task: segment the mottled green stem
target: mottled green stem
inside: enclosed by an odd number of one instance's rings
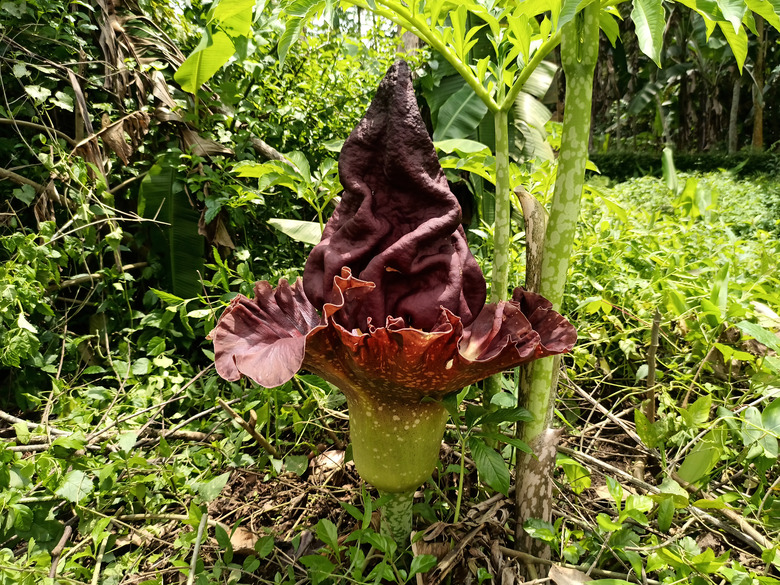
[[[494,114],[495,126],[496,183],[494,242],[494,256],[491,286],[491,302],[506,300],[508,293],[511,236],[510,225],[511,197],[509,171],[509,161],[508,116],[507,111],[502,110]]]
[[[380,491],[380,496],[387,498],[381,509],[381,518],[380,533],[386,536],[390,536],[400,548],[404,548],[407,544],[411,535],[413,515],[412,513],[413,507],[414,491],[399,493],[386,493]]]
[[[560,311],[580,206],[590,131],[593,76],[598,55],[600,3],[594,2],[589,5],[569,23],[562,28],[561,57],[566,83],[566,93],[562,139],[558,161],[556,181],[542,253],[539,292],[553,303],[555,309]],[[549,545],[530,537],[523,528],[525,521],[535,518],[550,522],[551,518],[551,474],[554,464],[559,432],[549,429],[555,400],[559,360],[558,356],[535,361],[523,370],[518,401],[534,415],[534,420],[524,426],[521,437],[534,451],[534,457],[518,455],[516,474],[516,548],[543,559],[550,559]],[[540,563],[527,565],[522,576],[526,579],[546,577],[548,566]]]
[[[579,213],[590,134],[593,76],[598,56],[599,38],[599,3],[591,3],[572,21],[562,28],[561,57],[566,83],[566,94],[561,148],[558,159],[557,175],[543,251],[540,293],[552,302],[554,309],[560,310]],[[524,393],[524,406],[534,414],[535,420],[525,426],[524,440],[529,443],[548,427],[555,392],[554,381],[557,361],[552,357],[534,362],[530,382]]]
[[[491,302],[498,302],[507,299],[508,295],[511,235],[510,225],[511,213],[511,198],[509,168],[508,114],[506,110],[494,112],[496,168],[495,201],[495,219],[493,239],[494,247],[494,255],[491,285]],[[501,374],[496,374],[485,381],[483,393],[483,406],[489,407],[493,396],[501,391]]]

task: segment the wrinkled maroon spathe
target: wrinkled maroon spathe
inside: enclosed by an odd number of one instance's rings
[[[284,279],[275,290],[265,281],[256,283],[254,300],[240,295],[233,299],[210,336],[214,341],[217,373],[229,381],[245,375],[264,387],[275,387],[289,380],[302,366],[341,388],[348,396],[355,392],[382,393],[382,401],[419,401],[426,396],[438,398],[505,369],[539,358],[569,351],[577,339],[574,327],[541,296],[517,288],[511,301],[485,305],[485,282],[460,225],[460,206],[450,190],[416,106],[408,66],[400,60],[390,68],[365,116],[344,144],[339,161],[342,199],[325,228],[321,242],[311,251],[302,279],[290,286]]]

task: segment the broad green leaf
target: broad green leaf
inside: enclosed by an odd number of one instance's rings
[[[552,62],[548,61],[542,61],[533,71],[523,86],[522,91],[531,95],[539,99],[543,98],[547,93],[553,82],[559,66]]]
[[[119,439],[117,442],[117,446],[121,452],[125,453],[129,453],[134,446],[138,439],[138,432],[126,432],[121,434]]]
[[[576,460],[558,455],[556,458],[556,464],[562,467],[573,491],[576,494],[580,494],[586,489],[590,488],[591,484],[591,476],[589,470]]]
[[[743,413],[743,421],[741,431],[741,435],[744,445],[749,448],[747,458],[750,459],[760,456],[771,458],[777,457],[778,451],[778,439],[768,434],[762,414],[755,406],[749,406]]]
[[[290,18],[287,22],[284,31],[279,40],[277,47],[278,58],[280,66],[284,65],[289,48],[298,40],[305,21],[301,18]]]
[[[663,533],[667,532],[671,526],[675,509],[674,501],[672,497],[665,497],[658,505],[657,517],[659,530]]]
[[[304,18],[311,14],[325,3],[321,0],[294,0],[287,4],[284,8],[285,13],[290,16]]]
[[[656,448],[658,439],[656,428],[649,420],[640,409],[636,409],[634,412],[636,431],[643,443],[649,448]]]
[[[433,140],[439,141],[456,138],[465,138],[472,134],[488,110],[486,106],[469,86],[464,86],[447,100],[439,110]]]
[[[490,440],[497,444],[501,443],[505,443],[525,453],[533,454],[531,447],[521,440],[498,432],[492,432],[483,430],[474,436],[477,436]]]
[[[181,298],[193,298],[201,291],[199,273],[203,273],[204,239],[198,232],[199,213],[190,204],[178,171],[163,162],[152,167],[142,181],[138,198],[138,212],[142,217],[159,221],[162,225],[150,226],[151,242],[166,263],[166,275],[170,281],[174,295]]]
[[[490,152],[487,146],[479,142],[462,138],[455,138],[434,142],[435,148],[449,154],[449,153],[456,152],[459,156],[463,156],[467,154],[472,154],[484,151],[488,153]]]
[[[526,409],[522,407],[515,407],[511,408],[504,408],[488,413],[479,419],[482,424],[499,424],[503,422],[518,422],[516,421],[530,422],[534,420],[533,415]]]
[[[642,495],[629,494],[626,499],[625,504],[625,510],[635,510],[643,513],[648,512],[654,507],[654,503],[651,497]]]
[[[762,362],[762,366],[775,374],[780,375],[780,358],[772,356],[765,356]]]
[[[531,537],[549,543],[556,541],[556,527],[551,523],[535,518],[530,518],[524,522],[523,528]]]
[[[300,477],[307,470],[309,461],[307,457],[303,455],[288,455],[284,457],[284,468],[286,472],[294,473],[296,475]]]
[[[697,399],[697,400],[686,409],[691,418],[693,424],[698,427],[704,426],[709,419],[710,412],[712,404],[712,396],[709,394],[705,394]]]
[[[142,376],[147,375],[150,371],[151,367],[151,363],[149,359],[144,357],[134,361],[131,368],[133,375],[138,376]]]
[[[489,447],[481,440],[474,437],[470,437],[468,443],[480,478],[489,486],[496,491],[507,495],[510,483],[510,474],[506,463],[501,455],[493,449]]]
[[[450,97],[463,88],[468,86],[463,78],[454,73],[445,77],[433,88],[422,91],[431,111],[431,116],[434,121],[437,118],[439,110]]]
[[[640,113],[651,104],[655,102],[655,96],[663,90],[665,84],[665,80],[655,80],[647,83],[637,92],[629,103],[626,111],[629,116],[634,116]]]
[[[151,292],[156,296],[162,301],[169,304],[173,305],[177,305],[183,303],[184,299],[173,294],[168,292],[152,288],[150,288]]]
[[[627,211],[617,203],[611,199],[607,197],[599,190],[591,187],[590,190],[594,195],[598,196],[610,212],[621,221],[628,224],[629,218]]]
[[[260,163],[253,161],[241,161],[234,166],[233,170],[239,177],[260,178],[271,173],[279,172],[280,168],[276,161]]]
[[[537,99],[529,93],[520,92],[513,106],[514,122],[516,123],[520,121],[537,130],[542,136],[546,138],[546,125],[551,117],[551,113],[549,109]]]
[[[693,447],[680,466],[678,470],[678,475],[684,480],[690,483],[694,483],[705,477],[715,466],[719,462],[722,452],[722,430],[718,429],[713,429],[704,436],[702,440]]]
[[[613,48],[616,46],[616,42],[620,35],[619,26],[614,16],[602,10],[599,15],[600,28],[608,39]]]
[[[47,98],[51,96],[51,90],[48,89],[39,85],[29,85],[24,87],[25,92],[38,104],[43,103]]]
[[[776,438],[776,437],[780,436],[780,397],[768,405],[762,412],[762,422],[766,431]]]
[[[722,13],[725,20],[732,24],[734,33],[737,35],[742,27],[742,20],[745,14],[747,7],[745,0],[715,0]]]
[[[694,501],[691,505],[701,509],[723,509],[727,508],[727,505],[720,497],[715,499],[701,499]]]
[[[260,538],[256,543],[254,547],[255,551],[260,559],[264,558],[268,556],[273,550],[275,545],[274,541],[274,537],[271,535],[267,535]]]
[[[294,165],[300,176],[306,184],[311,184],[311,172],[309,163],[304,153],[297,151],[292,151],[283,155]]]
[[[467,159],[461,159],[457,157],[447,157],[440,160],[441,168],[449,168],[473,173],[495,185],[495,159],[492,157],[480,157],[480,154],[471,156]]]
[[[665,25],[665,14],[663,6],[663,0],[634,0],[631,16],[635,29],[640,49],[661,68],[661,51],[663,43],[663,33]]]
[[[780,339],[771,332],[760,325],[745,321],[740,321],[736,326],[744,333],[771,349],[779,353],[780,353]]]
[[[661,498],[672,496],[676,508],[682,508],[688,505],[689,499],[689,495],[687,491],[675,481],[669,477],[665,477],[659,487],[662,496],[656,496],[653,498],[657,501]]]
[[[581,11],[586,6],[592,3],[595,0],[562,0],[561,5],[560,12],[557,18],[557,29],[561,29],[565,25],[573,20],[576,14]]]
[[[308,244],[315,245],[321,240],[322,234],[322,227],[318,222],[314,222],[277,218],[267,220],[270,225],[296,241],[300,241]]]
[[[226,472],[207,481],[205,482],[200,482],[195,486],[198,492],[206,503],[210,502],[217,498],[225,486],[230,476],[230,472]]]
[[[55,493],[59,496],[73,503],[79,503],[94,491],[94,485],[92,479],[80,470],[72,470],[65,475],[62,483]]]
[[[193,94],[217,72],[230,58],[235,52],[235,47],[230,37],[224,31],[212,31],[208,28],[200,44],[178,69],[174,75],[174,79],[178,82],[183,90]]]
[[[331,577],[335,567],[334,563],[329,560],[325,557],[317,554],[302,556],[298,561],[307,568],[312,585],[318,585]]]
[[[225,32],[232,37],[241,36],[248,36],[251,28],[253,14],[253,10],[257,0],[220,0],[213,13],[213,18],[218,21]]]
[[[8,13],[17,18],[21,18],[25,16],[27,9],[27,4],[25,0],[21,0],[13,1],[8,0],[0,3],[0,9]]]
[[[734,54],[740,73],[742,72],[742,69],[747,56],[748,48],[748,41],[747,34],[744,28],[740,26],[736,32],[728,23],[720,22],[718,24]]]
[[[423,555],[418,555],[413,558],[410,567],[408,578],[410,578],[419,573],[425,573],[437,565],[438,561],[436,556],[429,554],[421,554]]]
[[[21,444],[27,444],[29,441],[31,435],[30,430],[26,423],[20,422],[13,425],[17,440]]]
[[[607,489],[610,495],[614,501],[618,510],[621,510],[624,494],[623,489],[619,482],[610,476],[606,476]]]
[[[222,550],[222,554],[225,558],[225,562],[228,563],[232,561],[233,549],[231,540],[226,530],[219,523],[215,527],[215,537],[219,546]]]
[[[316,531],[317,537],[335,552],[339,551],[338,534],[337,528],[334,523],[326,518],[319,521],[316,526]]]
[[[18,188],[13,190],[13,194],[15,198],[20,200],[26,205],[30,205],[36,197],[36,193],[35,188],[30,185],[24,184]]]
[[[747,0],[746,2],[748,9],[761,16],[772,26],[776,29],[780,30],[780,2],[776,0],[773,3],[768,0]]]
[[[17,326],[21,329],[26,330],[34,334],[38,334],[37,328],[30,323],[26,318],[24,314],[20,312],[17,317]]]
[[[599,513],[596,518],[599,526],[605,531],[609,532],[613,532],[621,529],[623,524],[612,520],[609,516],[603,513]]]
[[[59,91],[55,93],[55,96],[50,101],[58,107],[68,111],[73,112],[73,98],[69,95],[61,91]]]

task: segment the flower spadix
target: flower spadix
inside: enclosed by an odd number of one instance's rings
[[[462,226],[460,207],[448,185],[422,121],[412,89],[408,65],[399,61],[387,72],[368,111],[343,146],[339,162],[342,198],[325,228],[321,242],[311,251],[302,278],[292,285],[283,280],[275,289],[266,281],[255,284],[255,298],[235,297],[213,331],[217,372],[230,381],[245,375],[264,387],[277,387],[303,368],[336,385],[347,397],[354,461],[362,477],[384,492],[410,492],[426,480],[436,464],[447,415],[440,398],[502,370],[539,358],[569,351],[576,340],[575,329],[541,296],[516,288],[511,301],[485,305],[485,279],[468,247]]]

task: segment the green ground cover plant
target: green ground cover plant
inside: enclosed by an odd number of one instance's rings
[[[557,412],[572,436],[558,455],[560,514],[553,525],[528,525],[531,534],[552,544],[557,560],[602,571],[645,572],[664,582],[692,576],[705,582],[713,575],[731,582],[754,578],[771,585],[773,557],[764,555],[765,566],[730,554],[729,540],[703,541],[696,517],[706,525],[724,510],[734,510],[771,543],[778,526],[773,480],[777,475],[777,362],[772,353],[750,343],[750,337],[774,344],[772,307],[777,307],[778,238],[759,229],[737,237],[720,202],[709,216],[690,217],[683,197],[657,212],[634,205],[637,191],[652,194],[644,180],[610,187],[599,181],[587,189],[566,304],[584,340],[566,362],[567,374]],[[371,528],[371,495],[335,486],[332,493],[317,492],[297,526],[311,530],[335,555],[324,557],[307,546],[305,532],[280,541],[286,515],[260,515],[259,535],[248,551],[235,535],[256,513],[264,498],[249,493],[244,503],[230,497],[249,476],[265,487],[291,481],[310,490],[310,456],[328,445],[345,445],[342,397],[326,384],[305,374],[275,390],[223,383],[208,369],[198,371],[178,349],[187,322],[193,330],[191,347],[209,352],[200,339],[216,316],[202,304],[152,290],[152,308],[133,317],[145,327],[122,344],[108,348],[98,364],[57,371],[60,346],[24,363],[53,363],[37,377],[50,383],[20,397],[29,402],[24,411],[45,413],[45,418],[5,419],[9,431],[3,444],[3,575],[7,582],[44,582],[54,565],[63,582],[89,582],[96,573],[105,582],[124,582],[132,573],[145,583],[166,583],[177,573],[187,575],[192,561],[199,582],[294,582],[305,576],[314,583],[343,578],[405,582],[414,572],[434,566],[436,557],[425,553],[409,567],[400,552]],[[454,419],[465,434],[444,437],[453,450],[415,505],[418,519],[454,520],[509,487],[506,463],[471,434],[484,420],[474,387],[459,397],[463,414]],[[255,279],[245,264],[230,265],[217,256],[204,283],[214,298],[248,286]],[[655,308],[662,314],[656,372],[657,419],[642,418],[642,401],[647,400],[648,346]],[[593,437],[594,398],[617,421],[602,428],[604,443]],[[614,440],[632,442],[633,457],[603,457],[599,453]],[[220,397],[255,425],[251,434],[215,403]],[[644,479],[636,479],[631,460],[647,456]],[[283,568],[285,553],[301,549],[300,564]],[[359,528],[346,543],[333,540],[351,524]],[[669,542],[660,535],[675,525],[682,536]],[[752,190],[745,188],[733,204],[749,205]],[[495,568],[486,561],[475,573],[487,578]],[[51,554],[67,532],[62,558]],[[65,352],[77,352],[76,338],[65,345]],[[665,185],[656,185],[658,198],[669,192]],[[255,433],[265,439],[267,448],[257,447]],[[506,409],[512,404],[511,387],[506,389]],[[591,507],[603,494],[608,505]],[[688,491],[689,484],[702,485],[705,491]]]
[[[213,346],[205,340],[226,305],[239,293],[249,295],[256,280],[295,280],[310,249],[285,220],[320,224],[333,207],[337,150],[362,113],[395,52],[394,30],[384,27],[355,42],[368,12],[336,13],[357,27],[290,42],[277,5],[252,13],[255,3],[237,3],[255,19],[250,31],[234,31],[233,50],[193,98],[173,76],[202,37],[192,26],[225,27],[231,16],[192,4],[183,16],[156,2],[130,8],[107,4],[3,3],[0,144],[9,161],[0,176],[0,583],[406,583],[514,582],[527,566],[545,562],[517,549],[512,493],[514,452],[528,450],[512,426],[531,417],[517,405],[517,375],[505,375],[486,406],[481,385],[472,385],[445,400],[449,419],[436,469],[413,496],[413,544],[401,545],[377,529],[376,512],[385,502],[354,471],[343,396],[328,383],[304,371],[275,389],[219,379],[213,368]],[[576,323],[581,342],[564,361],[554,419],[567,433],[556,452],[553,520],[525,522],[524,532],[552,549],[550,576],[559,585],[592,576],[605,585],[630,583],[778,585],[778,440],[780,433],[777,179],[668,173],[665,180],[638,179],[616,185],[598,177],[585,186],[561,311]],[[462,139],[438,145],[443,166],[484,174],[482,196],[490,197],[491,155]],[[554,163],[527,164],[507,160],[508,180],[547,204],[553,196]],[[467,239],[485,274],[491,275],[496,233],[486,214],[475,213]],[[512,200],[508,255],[513,284],[522,282],[527,234],[519,203]],[[176,285],[187,258],[177,256],[180,230],[197,235],[201,224],[198,276]],[[435,61],[424,51],[409,58],[422,70]],[[560,145],[560,127],[548,123],[550,144]]]

